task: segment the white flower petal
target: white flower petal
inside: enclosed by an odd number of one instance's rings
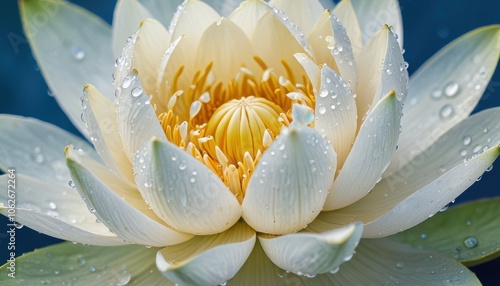
[[[314,54],[314,58],[316,63],[320,65],[325,64],[334,70],[339,72],[338,68],[332,53],[333,46],[333,32],[331,24],[330,19],[331,14],[329,10],[325,10],[319,17],[316,22],[311,32],[308,36],[308,41],[310,44]]]
[[[227,231],[219,234],[208,236],[197,236],[190,240],[184,243],[167,247],[159,251],[157,255],[156,262],[158,268],[161,273],[174,282],[184,285],[218,285],[224,283],[235,275],[244,263],[252,251],[256,238],[255,232],[243,222],[239,222]]]
[[[139,27],[139,24],[144,20],[151,17],[151,16],[144,6],[138,0],[119,0],[116,5],[113,16],[112,31],[112,42],[115,58],[121,55],[122,50],[128,37],[136,32]]]
[[[385,175],[389,175],[395,172],[413,158],[424,151],[430,146],[443,134],[458,123],[469,116],[485,90],[496,68],[500,54],[500,25],[477,29],[463,36],[445,47],[424,64],[411,78],[408,88],[408,98],[404,110],[404,116],[401,123],[402,131],[395,156]]]
[[[44,234],[65,240],[78,242],[86,244],[110,246],[127,244],[112,233],[102,224],[96,222],[96,218],[88,209],[76,190],[67,186],[63,186],[58,184],[54,184],[32,177],[16,174],[16,179],[19,183],[19,187],[16,190],[15,221]],[[5,216],[9,216],[9,206],[13,203],[9,201],[9,195],[6,190],[5,192],[0,192],[0,213]],[[9,179],[8,174],[0,176],[0,181],[5,187]],[[14,219],[9,222],[14,224]]]
[[[327,66],[323,66],[321,73],[321,88],[316,94],[316,114],[315,129],[321,134],[325,135],[327,139],[331,142],[337,154],[337,169],[341,169],[350,151],[356,135],[357,129],[357,120],[356,103],[351,91],[343,80],[331,69]]]
[[[399,134],[399,123],[401,118],[400,105],[393,91],[384,97],[369,114],[360,129],[357,137],[348,156],[333,185],[328,195],[324,208],[326,210],[338,209],[351,204],[365,196],[373,187],[380,178],[383,172],[389,163],[396,148],[396,145]]]
[[[294,55],[297,60],[302,66],[306,72],[309,79],[313,87],[313,92],[317,92],[320,88],[321,82],[321,70],[317,64],[317,63],[310,59],[306,54],[302,53],[298,53]]]
[[[229,17],[229,19],[240,27],[244,31],[248,38],[252,38],[255,32],[255,28],[263,16],[267,14],[271,13],[267,6],[262,4],[260,1],[244,1],[238,8],[233,11]]]
[[[64,148],[70,144],[91,154],[92,158],[99,158],[99,156],[89,144],[80,138],[69,133],[53,125],[31,118],[2,114],[0,117],[0,168],[4,173],[8,168],[15,167],[18,173],[26,175],[46,181],[67,186],[68,182],[71,178],[65,163]]]
[[[333,177],[336,167],[336,154],[330,144],[318,133],[309,127],[292,124],[288,129],[284,129],[262,156],[249,181],[242,207],[244,220],[257,231],[272,234],[283,234],[297,231],[303,228],[315,218],[321,210],[329,188],[333,181]]]
[[[299,276],[279,268],[270,261],[267,257],[258,241],[246,262],[236,276],[228,281],[227,285],[249,286],[258,285],[302,285],[306,286],[331,285],[442,285],[456,284],[471,285],[481,285],[473,273],[464,266],[455,260],[437,252],[418,250],[412,248],[387,239],[362,239],[352,259],[330,273],[313,276]]]
[[[183,40],[179,43],[179,47],[175,50],[167,67],[166,75],[168,75],[167,81],[172,84],[174,76],[179,69],[183,66],[185,71],[178,78],[180,89],[187,89],[195,73],[195,56],[198,48],[198,44],[205,30],[213,23],[220,19],[220,15],[211,7],[202,1],[192,0],[187,0],[181,5],[173,19],[169,28],[171,35],[171,39],[177,39],[183,36]],[[173,89],[172,93],[177,91]]]
[[[366,44],[378,31],[382,25],[388,25],[394,33],[398,35],[398,41],[400,46],[403,47],[403,25],[401,13],[398,1],[396,0],[379,0],[375,1],[359,0],[350,0],[351,3],[356,13],[363,39],[363,43]]]
[[[151,97],[151,101],[152,105],[159,105],[166,106],[165,97],[163,94],[157,94],[157,75],[159,71],[159,65],[166,49],[168,48],[170,40],[170,34],[161,23],[153,19],[146,19],[141,23],[141,27],[137,34],[137,41],[135,44],[132,56],[132,68],[137,69],[141,84],[146,94]]]
[[[290,18],[293,23],[297,25],[305,35],[308,35],[312,29],[314,25],[314,21],[319,18],[324,9],[321,4],[318,0],[301,0],[297,1],[279,0],[272,0],[268,3],[284,12]]]
[[[358,60],[358,64],[360,68],[359,78],[359,82],[356,99],[358,111],[358,126],[362,123],[369,111],[390,91],[394,90],[399,101],[405,102],[407,92],[406,88],[408,80],[408,76],[401,50],[397,42],[388,26],[384,26],[374,37],[361,52]]]
[[[271,5],[263,1],[245,1],[230,16],[230,20],[238,25],[247,35],[252,43],[256,56],[260,57],[267,66],[272,68],[278,76],[283,76],[289,79],[293,82],[302,82],[303,69],[294,57],[294,53],[301,53],[305,52],[311,56],[311,50],[301,31],[290,20],[284,13]],[[287,70],[292,71],[292,75],[288,73]]]
[[[447,205],[475,182],[496,159],[500,154],[500,146],[496,146],[460,165],[452,169],[444,174],[436,180],[410,195],[395,206],[388,212],[374,221],[365,225],[364,237],[378,237],[390,235],[405,230],[418,224],[430,217]],[[401,221],[400,217],[406,217]]]
[[[353,54],[357,56],[363,47],[362,33],[360,27],[357,16],[352,5],[352,2],[348,0],[344,0],[339,3],[332,12],[335,16],[342,24],[344,26],[352,46]]]
[[[181,243],[191,238],[192,235],[177,232],[163,223],[145,203],[138,190],[115,176],[106,168],[83,154],[80,154],[68,148],[66,152],[68,167],[69,167],[76,186],[89,208],[94,209],[99,220],[117,235],[128,242],[136,244],[140,244],[154,246],[163,246]]]
[[[214,78],[226,85],[233,79],[242,67],[246,67],[252,70],[257,70],[257,66],[253,58],[254,54],[251,42],[241,29],[234,23],[227,19],[223,18],[209,26],[203,34],[198,45],[195,63],[198,67],[204,68],[210,64],[213,64],[212,69]]]
[[[241,208],[238,201],[217,176],[208,168],[183,150],[169,142],[155,139],[148,142],[140,149],[134,162],[134,170],[136,174],[136,182],[144,198],[159,217],[175,229],[182,232],[203,235],[218,233],[230,228],[241,216]]]
[[[119,130],[126,153],[132,162],[138,149],[147,141],[154,137],[161,139],[166,140],[166,136],[161,126],[154,110],[150,103],[150,98],[144,93],[139,78],[134,70],[128,76],[124,78],[121,85],[118,89],[118,104],[117,113]]]
[[[84,89],[84,94],[82,98],[82,105],[84,117],[90,134],[90,139],[100,156],[108,167],[117,175],[122,177],[132,183],[134,182],[132,171],[132,165],[125,152],[118,128],[117,109],[117,105],[106,98],[92,85],[86,85]]]
[[[166,27],[169,25],[174,15],[178,8],[178,6],[182,4],[184,0],[171,0],[167,1],[161,0],[138,0],[148,11],[154,18],[162,23]]]
[[[351,44],[345,29],[337,18],[327,10],[319,17],[312,32],[308,38],[314,51],[316,62],[321,65],[325,64],[340,74],[352,90],[355,92],[358,84],[358,75],[357,68],[352,49]]]
[[[283,269],[299,275],[315,275],[325,273],[332,271],[345,261],[352,257],[361,237],[363,230],[363,225],[360,223],[355,223],[344,227],[321,233],[298,233],[290,234],[278,237],[273,237],[269,235],[259,235],[259,240],[266,254],[274,264]]]
[[[111,47],[111,29],[104,21],[84,9],[64,1],[21,1],[20,6],[22,19],[25,31],[34,54],[44,76],[58,103],[72,122],[83,135],[87,136],[87,130],[81,119],[81,112],[79,99],[83,85],[90,81],[107,95],[112,96],[112,90],[109,84],[109,77],[113,63],[113,57]]]
[[[465,120],[452,129],[438,140],[430,148],[391,176],[382,179],[368,195],[359,201],[345,208],[331,212],[324,212],[314,221],[322,221],[320,228],[313,230],[320,231],[326,227],[330,228],[355,221],[361,221],[365,223],[365,235],[372,237],[386,235],[403,230],[425,219],[439,210],[454,199],[474,182],[491,164],[498,152],[500,141],[500,108],[495,108],[478,113]],[[382,218],[381,222],[388,218],[388,214],[395,208],[399,213],[395,215],[390,214],[394,225],[383,229],[368,228],[367,225]],[[462,140],[468,144],[464,147]],[[497,146],[488,150],[489,146]],[[403,216],[406,220],[399,220]],[[412,215],[405,214],[411,211]],[[476,157],[470,159],[471,155]]]

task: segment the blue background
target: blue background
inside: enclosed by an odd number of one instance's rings
[[[20,21],[17,1],[2,1],[0,16],[0,113],[6,113],[34,117],[53,124],[78,135],[78,133],[55,102],[54,98],[48,95],[48,88],[33,58],[28,44],[22,43],[15,48],[9,39],[13,37],[24,37]],[[482,0],[471,1],[459,0],[434,1],[430,0],[401,0],[400,5],[402,10],[404,25],[405,59],[410,64],[409,69],[410,74],[426,60],[446,44],[461,35],[480,26],[500,23],[500,1]],[[498,159],[492,171],[485,174],[483,178],[457,199],[457,203],[479,198],[499,196],[500,161]],[[59,241],[38,233],[25,227],[16,232],[16,248],[18,255]],[[495,74],[474,112],[500,105],[500,72],[498,68]],[[500,258],[472,269],[485,285],[498,285],[499,281]],[[90,10],[110,23],[115,3],[111,0],[97,1],[83,1],[71,1]],[[0,221],[0,264],[4,263],[8,257],[5,237],[7,220],[1,216]]]

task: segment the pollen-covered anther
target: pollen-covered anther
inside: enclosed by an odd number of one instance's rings
[[[205,136],[213,136],[215,143],[228,159],[229,163],[237,166],[238,162],[243,162],[245,153],[247,152],[254,158],[259,150],[262,152],[265,148],[263,145],[266,132],[275,135],[279,134],[281,124],[278,119],[283,111],[278,105],[266,99],[250,96],[239,99],[234,99],[222,105],[214,112],[207,125]]]

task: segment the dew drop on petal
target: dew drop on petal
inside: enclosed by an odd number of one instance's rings
[[[465,238],[463,242],[465,246],[465,247],[469,248],[473,248],[477,246],[478,244],[478,240],[477,238],[473,236],[468,236],[470,237]]]
[[[71,48],[71,53],[76,60],[80,61],[84,59],[85,57],[85,51],[79,46],[76,45]]]
[[[143,93],[143,89],[140,87],[136,87],[132,89],[131,94],[134,97],[138,97]]]
[[[328,90],[324,89],[323,88],[320,92],[319,96],[322,97],[326,97],[328,94]]]
[[[459,91],[459,84],[453,81],[451,82],[449,82],[445,87],[444,92],[447,97],[453,97],[457,95]]]
[[[442,96],[442,91],[440,89],[436,89],[431,92],[431,96],[433,99],[437,99],[436,100],[441,98]]]
[[[471,136],[465,136],[463,139],[463,144],[466,146],[468,146],[471,142],[472,139]]]
[[[187,165],[185,161],[181,161],[179,165],[179,169],[181,170],[185,170],[187,167]]]
[[[319,114],[323,115],[324,114],[326,113],[326,108],[324,106],[320,106],[318,110]]]
[[[448,104],[446,104],[440,109],[439,114],[441,119],[446,120],[451,118],[454,114],[454,110],[452,106]]]

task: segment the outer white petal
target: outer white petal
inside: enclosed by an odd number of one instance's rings
[[[318,133],[309,127],[292,124],[289,128],[285,128],[263,155],[249,181],[242,207],[244,220],[257,231],[272,234],[283,234],[297,231],[303,228],[315,218],[321,210],[329,188],[333,181],[333,177],[336,167],[336,154],[330,144]]]
[[[392,216],[395,226],[387,227],[387,231],[397,232],[411,226],[417,220],[424,220],[450,202],[472,184],[482,172],[486,170],[497,155],[500,142],[500,108],[494,108],[478,113],[465,120],[444,135],[426,151],[391,176],[382,179],[368,195],[359,201],[345,208],[331,212],[323,212],[309,227],[314,224],[314,231],[319,231],[354,221],[362,221],[367,225],[384,217],[395,208],[400,213]],[[388,235],[392,233],[386,232],[382,229],[365,228],[365,235],[374,236]],[[497,146],[487,151],[490,146]],[[464,138],[467,146],[463,145]],[[405,220],[398,219],[405,216]],[[406,214],[412,212],[412,216]],[[487,153],[478,154],[483,151]]]
[[[363,38],[363,43],[366,44],[378,31],[382,25],[388,25],[394,33],[398,35],[398,41],[400,46],[403,47],[403,24],[399,4],[397,0],[379,0],[375,1],[365,0],[351,0],[351,3],[356,13]]]
[[[86,85],[84,89],[84,94],[82,98],[82,102],[83,114],[91,137],[91,141],[102,159],[109,168],[117,175],[122,177],[132,183],[133,183],[132,165],[125,152],[118,128],[117,109],[117,105],[109,100],[97,90],[94,86]]]
[[[208,236],[198,236],[184,243],[164,248],[157,253],[156,264],[160,272],[169,279],[177,283],[184,285],[218,285],[224,283],[235,275],[244,263],[252,251],[256,239],[255,232],[243,222],[239,222],[227,231],[219,234]]]
[[[360,223],[355,223],[344,227],[321,233],[300,233],[290,234],[278,237],[273,237],[269,235],[259,235],[259,240],[265,252],[272,262],[283,269],[299,275],[308,275],[310,276],[325,273],[332,271],[345,261],[349,260],[353,255],[361,237],[363,230],[363,225]]]
[[[45,1],[21,1],[20,6],[23,25],[33,52],[49,87],[53,92],[58,103],[69,118],[82,134],[87,135],[87,131],[81,119],[81,112],[79,99],[83,85],[90,81],[110,97],[113,93],[109,82],[113,64],[113,57],[111,47],[111,30],[108,24],[89,12],[79,7],[64,1]],[[40,25],[42,18],[44,24]]]
[[[4,173],[8,168],[15,167],[18,173],[26,175],[56,184],[67,186],[68,182],[71,178],[65,163],[64,148],[70,144],[91,154],[92,157],[99,158],[92,146],[80,138],[69,133],[53,125],[31,118],[2,114],[0,117],[0,168]]]
[[[496,159],[500,154],[500,146],[496,146],[486,151],[480,155],[471,159],[467,162],[459,165],[444,174],[436,180],[420,189],[403,200],[389,211],[374,221],[366,224],[365,228],[364,237],[378,237],[390,235],[404,230],[414,226],[432,216],[452,201],[475,182]],[[399,219],[405,216],[404,220]]]
[[[358,125],[360,125],[370,110],[390,91],[394,90],[399,101],[405,102],[407,90],[408,75],[400,47],[399,46],[388,26],[384,26],[374,37],[361,52],[358,61],[358,66],[360,67],[359,80],[356,99],[358,111]]]
[[[249,286],[258,285],[293,285],[316,286],[343,285],[433,285],[437,286],[446,285],[481,285],[479,281],[471,271],[455,260],[437,252],[417,250],[408,246],[397,243],[391,240],[373,239],[360,240],[360,244],[356,249],[356,253],[351,260],[341,265],[339,269],[334,269],[332,273],[320,274],[314,277],[308,276],[299,276],[288,271],[282,270],[272,263],[267,257],[258,241],[246,263],[234,278],[228,281],[227,285]]]
[[[16,209],[15,217],[15,221],[33,229],[37,231],[60,239],[94,245],[110,246],[128,244],[111,232],[102,224],[96,222],[96,218],[88,209],[76,190],[67,186],[62,186],[58,184],[54,184],[35,178],[16,174],[16,180],[18,187],[16,190],[15,205]],[[13,203],[9,201],[9,193],[6,191],[0,193],[0,213],[5,216],[9,216],[9,206]],[[0,176],[0,181],[5,187],[10,179],[6,173],[5,175]]]
[[[162,0],[138,0],[148,11],[154,18],[162,23],[166,27],[169,25],[179,5],[181,5],[183,1],[181,0],[170,0],[166,1]]]
[[[161,127],[154,110],[150,103],[149,97],[145,94],[135,70],[123,79],[121,86],[117,89],[118,99],[118,104],[117,113],[119,130],[125,151],[132,162],[137,150],[146,142],[155,137],[161,139],[166,140],[165,134]]]
[[[176,244],[183,242],[191,238],[192,235],[176,232],[162,222],[146,204],[137,189],[132,187],[112,174],[108,169],[86,156],[70,149],[67,149],[67,162],[76,186],[89,208],[94,209],[99,220],[116,234],[128,242],[136,244],[140,244],[154,246],[162,246]]]
[[[349,0],[344,0],[339,3],[335,8],[332,13],[339,19],[345,28],[351,43],[353,52],[357,56],[363,47],[363,38],[359,23],[351,1]]]
[[[354,141],[357,130],[357,120],[356,103],[352,93],[345,82],[331,69],[327,66],[323,66],[321,73],[321,88],[316,94],[316,114],[315,128],[320,134],[324,134],[333,146],[337,154],[337,159],[338,169],[342,168],[344,162],[348,155]]]
[[[329,193],[324,206],[324,210],[329,210],[338,209],[351,204],[365,196],[373,187],[380,178],[385,169],[389,163],[396,148],[396,145],[399,134],[399,123],[401,118],[401,114],[398,107],[400,104],[397,100],[394,92],[391,92],[375,106],[366,119],[360,129],[352,148]]]
[[[155,213],[169,225],[178,231],[195,234],[204,235],[219,233],[229,228],[240,218],[241,208],[238,201],[217,176],[208,168],[183,150],[169,142],[154,139],[145,144],[138,153],[134,162],[134,170],[136,174],[136,181],[140,191]]]
[[[272,0],[268,3],[282,11],[289,17],[293,23],[297,25],[305,35],[308,35],[312,29],[316,21],[324,10],[321,4],[318,0],[301,0],[297,1],[279,0]]]
[[[150,13],[146,9],[138,0],[119,0],[116,5],[113,16],[112,31],[112,41],[115,58],[120,55],[128,37],[136,32],[139,27],[139,24],[144,20],[151,17]]]
[[[409,161],[432,145],[439,137],[465,118],[471,113],[485,90],[496,68],[500,54],[500,25],[477,29],[463,36],[450,44],[440,51],[422,66],[411,78],[408,88],[408,99],[404,109],[404,116],[402,120],[402,132],[394,160],[388,168],[386,176],[395,172]]]

